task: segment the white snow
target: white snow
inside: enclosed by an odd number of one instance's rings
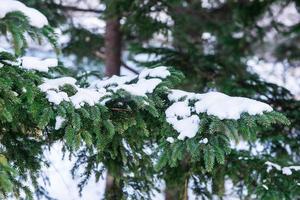
[[[70,97],[70,99],[72,103],[75,107],[77,109],[84,105],[85,103],[89,105],[89,106],[93,106],[97,103],[99,103],[100,99],[106,95],[107,94],[105,89],[96,91],[98,90],[96,90],[87,88],[78,88],[76,94]]]
[[[66,92],[59,91],[59,88],[67,84],[72,85],[75,89],[76,87],[75,82],[76,84],[76,79],[75,79],[71,77],[61,77],[63,78],[49,79],[44,79],[44,83],[39,86],[40,90],[46,93],[46,98],[47,96],[48,101],[56,105],[58,105],[63,101],[70,101],[70,100]]]
[[[202,144],[207,144],[208,143],[208,139],[206,138],[204,138],[200,140],[199,143]]]
[[[61,87],[67,84],[74,86],[76,88],[75,82],[76,84],[76,79],[75,79],[71,77],[61,77],[63,78],[49,79],[44,79],[44,83],[39,86],[40,89],[44,92],[48,91],[49,90],[59,90],[59,87]]]
[[[300,171],[300,166],[293,166],[281,167],[280,165],[273,163],[269,161],[268,161],[264,163],[268,166],[267,169],[268,174],[274,167],[277,170],[282,172],[282,174],[290,176],[288,175],[292,175],[293,171],[292,170],[296,171]]]
[[[173,137],[169,137],[165,140],[168,142],[172,144],[173,142],[174,144],[174,140],[175,141]]]
[[[267,166],[267,170],[268,174],[274,167],[275,169],[280,171],[281,170],[281,166],[277,164],[273,163],[269,161],[265,162],[265,163]]]
[[[198,116],[196,115],[192,115],[192,116],[178,120],[178,119],[174,117],[170,118],[167,118],[167,122],[172,125],[173,128],[179,133],[180,133],[176,139],[183,140],[187,137],[187,138],[191,138],[195,136],[198,131],[199,127],[200,120]]]
[[[162,82],[162,80],[157,78],[147,79],[142,78],[137,81],[136,83],[128,84],[128,82],[129,82],[136,78],[136,76],[121,76],[123,77],[116,76],[112,76],[111,78],[104,80],[97,80],[92,83],[91,84],[90,88],[102,88],[106,86],[107,90],[111,90],[114,92],[119,91],[117,90],[122,89],[133,95],[140,96],[146,96],[147,93],[152,93],[155,88]]]
[[[191,100],[197,99],[197,96],[199,96],[199,94],[197,95],[196,93],[188,92],[180,90],[172,89],[174,90],[170,90],[170,93],[168,95],[168,99],[171,101],[178,101],[183,98],[187,98]]]
[[[293,26],[299,23],[300,21],[300,15],[297,9],[298,5],[297,6],[295,2],[291,2],[288,4],[283,8],[281,8],[275,5],[271,7],[271,11],[273,12],[276,17],[273,19],[279,23],[281,23],[288,27]]]
[[[236,39],[240,39],[240,38],[244,37],[244,32],[240,31],[238,32],[236,32],[232,33],[232,37]]]
[[[176,102],[174,103],[165,111],[166,115],[167,118],[176,117],[187,117],[191,115],[191,110],[189,106],[188,107],[188,102],[184,101],[186,102]]]
[[[245,112],[251,115],[263,114],[263,112],[269,112],[273,110],[272,107],[265,103],[254,100],[248,98],[240,97],[232,97],[222,93],[218,92],[210,92],[202,94],[198,94],[179,90],[172,90],[168,96],[169,101],[178,101],[183,99],[188,100],[199,100],[195,104],[196,113],[207,113],[208,115],[212,115],[216,116],[221,119],[239,119],[242,113]]]
[[[288,168],[295,170],[296,171],[300,171],[300,166],[291,166]]]
[[[56,116],[55,130],[59,130],[62,126],[65,121],[65,118],[64,118],[60,116]]]
[[[163,66],[159,66],[161,67],[157,67],[152,69],[145,69],[139,74],[139,78],[145,78],[149,77],[154,78],[162,78],[164,79],[171,75],[172,74],[168,71],[167,67]]]
[[[187,100],[183,101],[178,101],[180,99],[185,96],[193,96],[186,92],[178,90],[172,90],[170,94],[168,96],[169,100],[172,101],[177,100],[177,101],[167,108],[165,112],[167,122],[172,125],[172,126],[179,134],[177,138],[177,139],[182,140],[184,140],[187,136],[187,138],[191,138],[195,136],[198,131],[199,127],[200,120],[198,116],[196,115],[192,115],[192,112],[193,108],[189,106],[188,102]]]
[[[153,11],[149,13],[149,16],[155,20],[156,20],[163,23],[169,25],[167,26],[171,26],[175,23],[174,22],[171,16],[167,14],[169,13],[164,10],[162,11]]]
[[[1,0],[0,13],[0,18],[2,18],[6,16],[6,14],[11,12],[18,11],[22,12],[26,16],[29,18],[30,25],[39,28],[41,28],[48,24],[48,20],[47,19],[42,13],[35,9],[27,7],[27,6],[20,2],[15,0]]]
[[[154,90],[162,81],[161,79],[154,78],[152,79],[140,79],[137,83],[133,84],[125,84],[118,87],[115,89],[122,89],[133,95],[140,96],[146,96],[147,93],[152,93]]]
[[[207,92],[209,93],[202,94],[198,102],[195,103],[195,108],[197,113],[207,113],[208,115],[212,115],[216,116],[220,119],[235,119],[235,120],[239,119],[242,113],[247,113],[251,115],[263,114],[263,112],[270,112],[273,110],[272,107],[265,103],[254,100],[248,98],[240,97],[231,97],[222,93],[218,92]]]
[[[48,100],[50,102],[56,105],[59,105],[61,102],[66,101],[70,101],[68,96],[67,93],[63,92],[58,92],[54,90],[49,90],[47,91],[46,92],[46,97]]]
[[[292,174],[292,170],[288,167],[283,167],[282,169],[282,173],[286,175],[291,175]]]
[[[202,33],[202,34],[201,38],[204,40],[208,40],[215,41],[216,39],[215,35],[214,37],[210,32],[206,32]]]
[[[58,60],[54,58],[50,58],[42,60],[42,59],[36,57],[32,57],[26,56],[21,58],[21,64],[20,68],[26,69],[29,70],[35,70],[43,72],[48,72],[49,68],[54,67],[56,67],[58,64]]]
[[[163,79],[171,75],[167,68],[168,67],[162,66],[151,69],[145,69],[137,76],[127,75],[129,76],[113,76],[110,78],[105,79],[101,80],[97,80],[91,83],[90,88],[101,88],[105,87],[107,90],[111,90],[114,92],[116,92],[121,89],[133,95],[140,96],[145,96],[148,94],[153,92],[154,90],[162,81],[161,79]],[[138,78],[137,82],[135,83],[128,83],[135,79]]]
[[[111,87],[116,87],[120,85],[122,85],[131,81],[137,77],[135,76],[130,76],[132,75],[124,76],[117,76],[115,75],[111,77],[101,80],[97,80],[91,83],[90,89],[91,88],[96,88]]]

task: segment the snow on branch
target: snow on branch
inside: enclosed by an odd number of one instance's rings
[[[264,165],[267,165],[267,171],[268,173],[273,169],[277,169],[275,170],[280,171],[283,173],[281,174],[288,175],[292,175],[293,171],[292,170],[296,171],[300,171],[300,166],[291,166],[283,167],[275,163],[268,161],[264,163],[266,164]]]
[[[271,112],[273,109],[268,104],[242,97],[232,97],[219,92],[210,92],[202,94],[187,92],[180,90],[169,90],[168,99],[172,104],[165,110],[166,121],[180,134],[177,137],[178,140],[182,140],[195,137],[199,130],[201,121],[200,114],[205,113],[216,117],[221,120],[225,119],[230,120],[239,120],[243,112],[252,115],[261,115],[265,112]],[[139,96],[144,98],[148,98],[147,94],[152,94],[157,87],[162,83],[162,81],[172,75],[168,68],[164,66],[151,69],[144,69],[139,75],[115,76],[92,82],[88,88],[82,88],[76,84],[76,79],[69,77],[65,77],[54,79],[44,79],[44,83],[39,86],[41,91],[45,92],[47,100],[55,105],[59,105],[64,101],[71,102],[76,109],[78,109],[85,105],[93,106],[97,104],[104,105],[112,99],[112,96],[120,91],[124,91],[134,96]],[[20,68],[47,72],[49,68],[58,65],[57,59],[48,59],[42,60],[32,57],[23,57],[21,60]],[[64,89],[64,85],[70,85],[76,92],[69,95]]]
[[[186,138],[191,138],[195,136],[198,131],[200,125],[200,121],[199,114],[204,113],[215,116],[222,120],[225,119],[237,120],[240,119],[242,113],[247,113],[250,115],[261,115],[265,112],[270,112],[273,110],[272,107],[265,103],[250,99],[241,97],[232,97],[219,92],[210,92],[202,94],[191,93],[179,90],[171,90],[170,95],[169,93],[168,98],[173,104],[169,107],[168,107],[165,113],[166,115],[167,121],[179,134],[177,139],[182,140]]]
[[[231,97],[219,92],[210,92],[202,94],[191,93],[179,90],[171,90],[168,96],[169,101],[173,103],[165,110],[166,120],[179,134],[177,139],[182,140],[186,138],[194,138],[199,129],[201,120],[199,116],[202,113],[215,116],[222,120],[224,119],[235,120],[240,119],[242,113],[247,113],[250,115],[261,115],[265,112],[271,112],[273,109],[267,104],[251,99],[240,97]],[[64,101],[71,102],[76,109],[86,105],[93,106],[96,104],[104,105],[111,100],[112,95],[121,90],[125,91],[134,96],[139,96],[147,98],[147,95],[153,93],[155,89],[164,79],[171,75],[167,67],[163,66],[155,68],[143,70],[139,75],[125,76],[114,76],[101,80],[97,80],[91,83],[90,87],[86,88],[82,88],[76,85],[76,79],[69,77],[65,77],[54,79],[45,79],[43,84],[38,87],[45,93],[49,102],[58,105]],[[71,85],[77,92],[70,96],[61,89],[65,85]],[[34,64],[40,65],[43,69],[48,67],[36,61],[32,62],[31,69],[37,69]]]
[[[48,101],[56,105],[59,105],[62,101],[72,102],[75,108],[79,108],[85,104],[87,104],[91,106],[95,105],[97,103],[101,103],[100,100],[104,95],[110,94],[104,89],[103,89],[81,88],[75,84],[77,80],[71,77],[61,77],[63,78],[49,79],[44,79],[44,83],[39,86],[40,90],[46,93],[46,98],[47,96]],[[60,90],[65,85],[69,85],[73,87],[77,91],[75,95],[70,96],[65,92]]]
[[[8,59],[1,60],[1,61],[10,65],[14,66],[27,70],[32,70],[42,72],[48,72],[49,70],[49,68],[57,67],[58,65],[58,60],[55,58],[50,58],[42,59],[37,57],[27,56],[23,56],[25,57],[18,58],[14,60],[6,60]],[[0,53],[3,53],[12,54],[6,50],[2,48],[0,48]]]
[[[265,103],[260,102],[252,99],[241,97],[231,97],[222,93],[218,92],[208,92],[210,93],[200,94],[199,99],[195,104],[196,113],[207,113],[208,115],[212,115],[216,116],[220,119],[231,119],[238,120],[242,113],[247,113],[251,115],[260,115],[264,112],[270,112],[273,110],[272,107]]]
[[[21,68],[31,70],[36,70],[42,72],[48,72],[49,68],[58,66],[58,60],[54,58],[50,58],[42,60],[42,59],[35,57],[34,57],[25,56],[21,58]]]
[[[28,7],[22,3],[18,1],[12,0],[1,0],[0,11],[0,18],[4,18],[8,13],[18,11],[22,12],[23,14],[29,18],[30,25],[37,28],[42,28],[46,25],[48,25],[48,21],[47,19],[42,13],[35,9]]]
[[[132,95],[137,96],[147,97],[147,94],[151,94],[154,90],[163,80],[159,78],[164,78],[172,74],[167,70],[167,67],[159,67],[154,69],[146,69],[138,76],[114,76],[110,78],[106,78],[102,80],[97,80],[91,83],[90,87],[86,88],[82,88],[76,85],[76,79],[69,77],[65,77],[54,79],[44,79],[44,83],[39,86],[42,91],[46,93],[46,96],[49,102],[58,105],[64,101],[71,102],[74,106],[77,109],[87,104],[90,106],[94,106],[95,104],[99,104],[103,105],[110,100],[111,96],[121,90],[125,91]],[[76,91],[75,95],[70,96],[64,91],[61,90],[61,88],[66,85],[71,85]],[[157,76],[158,78],[152,78]]]

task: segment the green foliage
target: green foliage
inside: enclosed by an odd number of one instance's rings
[[[57,41],[57,38],[52,27],[48,26],[43,27],[42,29],[38,29],[30,25],[28,17],[23,14],[22,12],[17,11],[15,12],[11,12],[7,14],[4,18],[0,20],[0,31],[2,35],[8,35],[9,32],[12,36],[14,49],[17,56],[23,55],[25,52],[26,47],[27,49],[27,43],[25,34],[27,33],[33,40],[37,40],[40,43],[42,39],[42,36],[46,37],[49,41],[55,48],[57,52],[58,53],[59,53]]]
[[[2,193],[2,195],[8,194],[13,191],[13,183],[12,178],[15,178],[16,173],[15,170],[8,165],[8,162],[5,156],[1,154],[0,157],[1,172],[0,175],[0,182]],[[1,197],[4,198],[4,196]]]
[[[184,141],[178,140],[171,144],[167,142],[163,142],[159,149],[159,159],[156,167],[158,171],[162,169],[167,165],[174,167],[179,165],[184,156],[188,155],[191,163],[198,163],[204,160],[204,167],[206,171],[211,172],[216,164],[214,163],[224,164],[226,159],[225,156],[230,154],[231,150],[230,140],[233,139],[237,141],[243,140],[248,141],[255,141],[256,135],[256,131],[262,128],[268,128],[273,124],[289,125],[289,122],[286,117],[276,112],[270,112],[263,115],[252,116],[248,114],[242,114],[241,119],[237,121],[233,120],[221,120],[213,116],[202,115],[200,116],[202,121],[198,134],[194,137]],[[168,137],[174,133],[173,128],[169,127],[164,130],[164,134]],[[204,138],[208,139],[208,143],[206,144],[200,142]],[[160,154],[161,151],[164,152]]]

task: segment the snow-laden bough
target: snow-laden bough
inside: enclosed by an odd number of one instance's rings
[[[12,12],[19,11],[23,13],[24,15],[28,17],[30,25],[37,28],[42,28],[46,25],[48,25],[48,21],[46,17],[40,12],[37,10],[33,8],[28,7],[22,3],[18,1],[14,0],[1,0],[0,13],[0,18],[4,18],[7,14]]]
[[[172,103],[165,111],[166,120],[179,134],[176,139],[182,140],[195,137],[199,129],[201,121],[199,115],[202,113],[215,116],[222,120],[226,119],[239,120],[242,113],[247,113],[250,115],[260,115],[266,112],[271,112],[272,108],[268,104],[242,97],[232,97],[219,92],[211,92],[200,94],[178,90],[169,90],[168,99]],[[157,87],[162,83],[164,79],[168,78],[171,74],[167,67],[161,66],[153,69],[145,69],[137,76],[127,75],[129,76],[113,76],[109,78],[105,78],[92,82],[88,88],[82,88],[76,84],[76,79],[69,77],[65,77],[53,79],[44,79],[44,83],[39,86],[40,90],[44,92],[49,102],[58,105],[65,101],[73,104],[76,109],[86,105],[93,106],[97,104],[104,105],[111,100],[111,96],[121,90],[126,92],[134,96],[140,96],[146,99],[148,94],[152,94]],[[41,60],[31,57],[24,57],[20,65],[20,68],[31,70],[48,71],[48,68],[57,65],[57,61],[50,59]],[[60,89],[65,85],[71,85],[77,92],[70,96],[65,92]]]
[[[167,121],[179,134],[177,139],[182,140],[186,138],[193,138],[199,130],[201,120],[198,114],[205,113],[209,115],[215,116],[222,120],[225,119],[237,120],[240,119],[242,113],[247,113],[250,115],[261,115],[265,112],[270,112],[273,110],[272,107],[265,103],[254,100],[248,98],[240,97],[232,97],[222,93],[218,92],[211,92],[200,94],[187,92],[179,90],[171,90],[168,96],[169,101],[173,102],[167,109],[165,112]]]
[[[264,165],[267,165],[267,172],[270,173],[274,168],[276,171],[280,171],[283,174],[288,176],[293,174],[293,171],[300,171],[300,166],[287,166],[283,167],[278,164],[268,161],[264,163],[266,164]]]
[[[152,69],[147,69],[143,70],[139,76],[113,76],[109,78],[106,78],[92,82],[88,88],[82,88],[76,84],[76,79],[69,77],[65,77],[53,79],[44,79],[44,83],[39,86],[40,90],[46,93],[48,101],[56,105],[58,105],[64,101],[72,103],[76,109],[77,109],[85,105],[93,106],[96,104],[104,105],[109,101],[111,96],[121,90],[126,92],[134,96],[139,96],[147,98],[147,95],[153,93],[154,91],[162,81],[164,79],[171,75],[167,67],[162,66]],[[76,91],[75,95],[70,96],[65,92],[60,89],[65,85],[71,85]]]

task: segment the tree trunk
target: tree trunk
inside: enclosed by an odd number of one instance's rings
[[[180,198],[182,191],[177,187],[172,188],[167,186],[165,193],[165,200],[181,200]]]
[[[212,182],[212,187],[213,193],[217,195],[218,197],[222,198],[224,196],[225,192],[225,171],[224,166],[219,166],[216,168],[216,172],[213,177]]]
[[[120,75],[121,59],[121,39],[120,22],[118,17],[114,17],[106,20],[105,41],[105,75],[108,76],[116,75]]]
[[[122,187],[122,183],[119,181],[113,176],[108,172],[107,175],[106,180],[105,195],[105,199],[108,200],[118,200],[122,199],[123,195]]]
[[[171,172],[171,173],[165,177],[166,186],[165,193],[165,200],[188,200],[188,185],[190,177],[188,171],[189,173],[189,166],[190,158],[187,154],[183,160],[182,159],[180,166],[176,169],[175,167],[167,171]],[[177,175],[176,180],[174,178],[174,174]]]
[[[184,185],[176,185],[172,186],[168,184],[166,184],[165,195],[165,200],[188,200],[188,181],[189,179],[187,178]]]

